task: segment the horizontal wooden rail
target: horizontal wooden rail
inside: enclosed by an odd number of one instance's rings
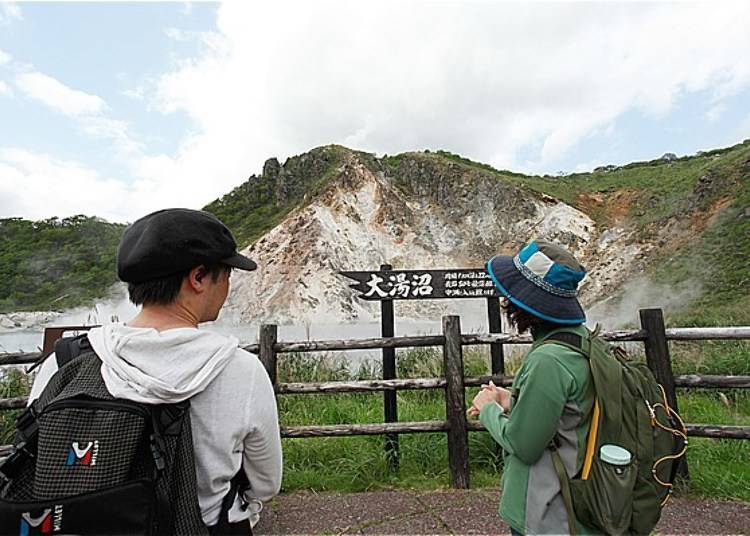
[[[669,340],[680,341],[705,340],[743,340],[750,339],[750,326],[739,326],[735,327],[713,327],[691,328],[669,328],[665,329],[666,338]]]
[[[750,439],[750,426],[710,425],[712,424],[686,424],[689,437],[726,438],[724,439]]]
[[[342,381],[310,383],[304,382],[281,383],[277,385],[276,392],[280,394],[336,393],[385,391],[390,390],[417,390],[440,389],[446,387],[446,380],[442,378],[420,378],[418,379],[373,380]],[[513,377],[494,376],[466,377],[463,384],[467,387],[477,387],[492,381],[499,386],[508,386],[512,384]]]
[[[0,366],[7,365],[29,364],[37,361],[41,355],[39,352],[32,353],[18,352],[13,353],[4,353],[0,354]]]
[[[710,375],[701,375],[691,374],[689,375],[679,375],[675,376],[675,385],[678,387],[711,388],[750,388],[750,376],[732,376]]]
[[[392,390],[413,390],[436,389],[445,387],[446,382],[445,378],[423,378],[419,379],[370,380],[324,382],[308,383],[298,382],[277,384],[276,392],[280,394],[338,393],[383,391]]]
[[[326,425],[310,426],[281,426],[281,436],[287,438],[326,437],[337,437],[371,435],[383,435],[389,433],[423,433],[446,432],[449,427],[448,421],[420,421],[418,422],[405,422],[391,423]],[[750,439],[750,427],[721,425],[687,424],[688,433],[690,437],[724,438],[729,439]],[[478,420],[473,420],[466,423],[469,431],[485,431],[484,426]],[[8,456],[10,450],[10,445],[0,445],[0,457]]]
[[[440,389],[445,387],[447,381],[443,378],[421,378],[419,379],[370,380],[322,382],[299,382],[281,383],[276,386],[276,393],[281,394],[339,393],[362,392],[373,392],[391,390],[417,390]],[[675,384],[682,388],[723,388],[727,389],[750,388],[750,376],[685,375],[675,376]],[[464,379],[464,387],[478,387],[491,381],[497,385],[506,387],[512,385],[513,377],[494,375],[475,377],[468,377]],[[24,408],[27,402],[27,397],[16,397],[14,398],[0,398],[0,411],[5,410]]]
[[[363,424],[320,425],[312,426],[281,426],[281,436],[289,438],[350,436],[363,435],[381,435],[389,433],[420,433],[445,432],[449,427],[448,421],[423,421],[419,422],[407,422]]]
[[[351,340],[335,340],[288,342],[277,342],[273,347],[277,353],[336,351],[441,346],[445,343],[443,335],[429,335],[387,338],[371,338]],[[738,327],[670,328],[665,330],[667,340],[678,341],[715,340],[743,340],[750,339],[750,326]],[[514,334],[465,334],[461,336],[462,345],[505,344],[530,344],[531,338],[527,335],[515,335]],[[615,330],[601,333],[604,339],[615,342],[636,341],[645,341],[647,333],[643,330]],[[39,357],[40,352],[14,352],[10,353],[0,353],[0,366],[34,363]],[[259,344],[242,345],[243,349],[255,354],[259,354]]]
[[[7,410],[25,408],[27,403],[28,397],[15,397],[13,398],[4,398],[0,399],[0,410]]]
[[[733,439],[750,439],[750,426],[710,425],[712,424],[686,424],[689,438],[694,437],[718,438]],[[467,423],[467,428],[471,431],[487,431],[479,420],[472,420]]]
[[[446,339],[441,335],[430,335],[428,336],[416,336],[385,338],[370,338],[351,340],[335,340],[292,342],[279,342],[274,345],[274,350],[278,353],[313,352],[324,351],[359,350],[375,349],[442,346]]]

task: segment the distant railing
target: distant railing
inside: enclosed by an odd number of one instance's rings
[[[451,482],[454,487],[468,488],[470,480],[468,462],[468,432],[484,430],[480,422],[466,420],[465,388],[479,386],[492,380],[498,385],[509,386],[513,377],[494,375],[478,377],[464,377],[463,346],[492,344],[529,344],[531,337],[506,334],[461,334],[460,317],[448,316],[442,318],[442,335],[294,342],[278,342],[276,325],[261,325],[258,344],[243,346],[250,352],[258,355],[269,375],[278,395],[322,393],[334,393],[436,389],[445,389],[446,420],[433,421],[294,426],[281,427],[282,437],[294,438],[369,435],[385,435],[405,433],[447,433]],[[277,355],[283,353],[310,352],[442,346],[445,377],[439,378],[400,379],[323,382],[277,382]],[[667,341],[726,340],[750,340],[750,327],[688,328],[665,328],[662,311],[658,309],[640,310],[641,329],[602,332],[603,339],[615,342],[634,341],[644,343],[647,364],[665,389],[670,405],[678,410],[676,388],[750,388],[750,376],[686,375],[673,376]],[[687,424],[688,435],[711,438],[750,439],[750,427],[707,424]],[[0,365],[14,365],[32,363],[39,359],[40,353],[0,354]],[[25,407],[26,397],[0,399],[0,411]],[[9,446],[0,446],[0,456],[8,450]],[[687,466],[683,464],[682,474],[687,474]]]

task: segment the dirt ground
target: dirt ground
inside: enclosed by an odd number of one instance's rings
[[[254,530],[254,534],[509,534],[509,527],[502,522],[497,513],[499,490],[449,490],[432,492],[384,491],[347,494],[300,492],[280,495],[267,506]],[[656,530],[657,534],[750,534],[750,503],[682,498],[675,498],[666,506]]]

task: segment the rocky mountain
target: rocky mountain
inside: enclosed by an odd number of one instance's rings
[[[336,178],[310,203],[294,211],[281,223],[245,251],[259,262],[259,271],[235,274],[228,310],[239,314],[241,320],[308,321],[323,318],[343,320],[369,319],[372,309],[354,298],[347,281],[337,273],[346,269],[360,270],[375,269],[386,261],[399,268],[481,266],[483,257],[497,247],[516,243],[532,229],[561,238],[578,248],[589,239],[593,222],[586,215],[550,198],[544,199],[516,186],[491,184],[486,177],[464,183],[457,189],[449,188],[439,179],[431,183],[421,182],[418,177],[440,172],[429,159],[399,175],[397,182],[382,169],[370,165],[355,153],[349,153],[338,169]]]
[[[303,156],[317,172],[306,186],[298,161],[291,159],[282,166],[274,159],[267,161],[262,177],[252,178],[244,188],[262,188],[278,207],[288,210],[280,222],[243,251],[259,262],[257,272],[235,274],[226,311],[240,321],[306,322],[368,320],[378,317],[376,307],[357,299],[339,270],[373,270],[387,262],[397,269],[481,267],[492,254],[512,252],[533,236],[564,244],[581,257],[589,272],[582,289],[582,300],[589,306],[612,297],[628,282],[651,269],[656,262],[698,238],[737,197],[725,193],[747,183],[747,175],[721,168],[728,156],[737,157],[745,167],[750,159],[750,143],[730,151],[684,159],[673,157],[623,168],[610,166],[592,174],[563,177],[527,177],[493,169],[444,152],[411,153],[378,159],[372,155],[330,145]],[[399,315],[430,316],[445,309],[447,303],[401,302]],[[299,206],[289,208],[289,198],[296,199]],[[635,178],[646,182],[636,189]]]

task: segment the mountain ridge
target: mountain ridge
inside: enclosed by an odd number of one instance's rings
[[[336,224],[366,241],[369,224],[381,241],[382,255],[339,256],[341,266],[326,266],[328,270],[377,268],[378,262],[398,261],[399,240],[421,252],[425,259],[470,262],[500,252],[509,252],[536,233],[561,242],[595,262],[589,285],[600,299],[621,292],[627,278],[646,277],[668,284],[707,279],[704,295],[722,295],[726,302],[746,303],[748,292],[744,284],[747,270],[737,258],[750,258],[749,215],[750,140],[734,146],[685,157],[666,155],[660,159],[617,166],[603,166],[592,172],[556,176],[532,176],[500,170],[445,151],[421,151],[381,157],[335,145],[327,145],[287,159],[282,165],[275,157],[267,160],[260,175],[252,175],[247,181],[204,207],[227,223],[242,244],[255,255],[277,228],[296,229],[305,239],[329,226],[325,240],[337,243]],[[0,260],[13,248],[13,238],[6,235],[9,219],[0,223]],[[360,199],[372,205],[366,213],[346,196],[358,196],[364,179],[370,194]],[[734,255],[713,261],[711,253],[732,238]],[[0,298],[3,311],[28,309],[28,304]],[[103,258],[116,247],[116,233],[108,233],[109,242],[100,243]],[[613,251],[613,244],[619,244],[618,255],[602,260],[602,251]],[[255,304],[265,310],[279,310],[278,305]],[[303,261],[306,253],[294,252],[290,257]],[[59,306],[76,305],[63,299],[54,303]],[[46,296],[55,296],[56,289],[50,284]],[[312,219],[306,223],[299,218],[302,212]],[[572,230],[566,226],[574,220],[578,223]],[[562,216],[554,219],[554,206]],[[351,265],[367,260],[368,266]],[[40,300],[29,300],[37,309]]]

